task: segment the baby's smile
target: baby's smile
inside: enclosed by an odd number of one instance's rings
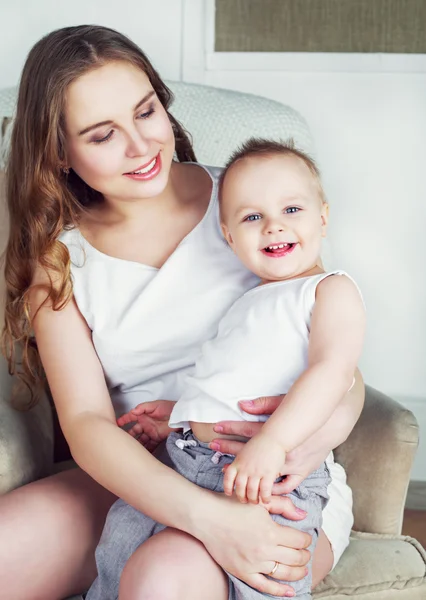
[[[289,254],[293,251],[297,244],[290,242],[285,242],[281,243],[267,246],[261,250],[262,253],[271,257],[276,257],[276,258],[285,256]]]

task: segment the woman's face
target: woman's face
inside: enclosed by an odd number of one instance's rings
[[[172,128],[166,112],[156,95],[146,74],[140,69],[129,63],[116,61],[86,73],[70,85],[67,91],[65,104],[66,150],[68,165],[91,187],[110,199],[128,201],[154,197],[163,192],[167,184],[174,151],[175,140]]]

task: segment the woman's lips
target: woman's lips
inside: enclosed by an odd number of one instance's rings
[[[135,172],[125,173],[124,175],[129,178],[138,181],[145,181],[150,180],[157,176],[160,171],[162,166],[161,159],[161,154],[159,153],[155,158],[150,161],[147,165],[138,169],[139,171],[151,167],[145,172]],[[152,167],[149,166],[152,164]]]

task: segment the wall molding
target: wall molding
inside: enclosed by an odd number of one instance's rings
[[[209,73],[217,71],[227,72],[232,71],[255,71],[334,73],[426,73],[426,54],[358,53],[320,53],[264,52],[215,52],[215,0],[182,0],[183,4],[182,66],[181,73],[183,82],[203,83]]]
[[[272,53],[264,52],[258,53],[250,52],[236,53],[220,52],[206,52],[205,67],[207,71],[250,71],[313,72],[376,73],[426,73],[426,55],[404,54],[359,54],[315,53]]]

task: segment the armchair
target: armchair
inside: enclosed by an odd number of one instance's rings
[[[351,543],[336,568],[313,592],[314,599],[335,600],[421,600],[426,598],[426,552],[416,540],[401,535],[403,513],[411,466],[418,443],[418,426],[412,413],[393,400],[367,386],[365,407],[359,421],[347,441],[335,451],[335,459],[347,469],[349,485],[353,488],[355,521]],[[256,96],[204,86],[175,82],[168,82],[177,96],[172,112],[192,134],[198,160],[210,164],[222,164],[239,143],[251,136],[288,138],[292,136],[299,147],[312,153],[312,139],[306,123],[296,111],[277,102]],[[53,433],[51,412],[47,399],[43,399],[39,406],[27,413],[15,411],[10,407],[11,379],[8,375],[3,361],[0,366],[0,494],[38,478],[46,476],[53,471]],[[15,89],[0,92],[0,163],[7,150]],[[0,228],[0,251],[4,246],[6,232]],[[0,211],[4,211],[4,201],[0,192]]]

